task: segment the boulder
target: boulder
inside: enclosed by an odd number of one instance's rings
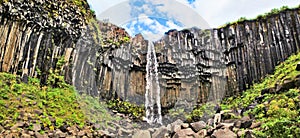
[[[151,138],[151,135],[149,131],[147,130],[138,130],[137,133],[136,131],[132,137],[133,138]]]
[[[197,134],[200,138],[204,138],[207,134],[207,130],[205,129],[203,129],[199,131],[198,130]]]
[[[191,123],[191,128],[196,132],[197,132],[206,127],[206,123],[203,121],[198,121],[200,122]]]
[[[163,138],[169,134],[168,129],[164,126],[163,126],[159,128],[153,133],[152,137],[155,138]]]
[[[276,89],[276,93],[279,93],[290,89],[295,87],[295,82],[292,80],[287,79],[286,81],[285,79],[281,85],[277,85]]]
[[[190,128],[186,128],[188,129],[182,129],[176,132],[174,136],[172,137],[175,138],[185,138],[189,136],[192,136],[196,133]]]
[[[233,132],[227,128],[223,129],[219,129],[214,131],[212,135],[213,138],[237,138],[237,135]]]
[[[257,128],[261,126],[261,122],[254,122],[256,123],[252,123],[252,126],[251,124],[250,129],[252,129]]]
[[[240,128],[249,128],[252,124],[253,120],[249,118],[251,117],[247,116],[244,116],[241,120],[241,124]]]

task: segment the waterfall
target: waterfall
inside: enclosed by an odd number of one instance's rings
[[[148,46],[147,56],[146,75],[146,85],[145,102],[146,114],[147,122],[150,124],[157,123],[162,124],[161,108],[160,99],[160,88],[158,78],[158,65],[155,50],[153,43],[149,41]]]

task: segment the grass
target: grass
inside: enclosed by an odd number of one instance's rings
[[[97,123],[105,125],[106,122],[113,120],[113,119],[107,111],[105,103],[100,103],[98,99],[83,95],[81,96],[77,95],[73,87],[69,85],[65,85],[65,87],[61,88],[53,88],[49,86],[45,86],[41,87],[38,79],[33,78],[29,78],[28,84],[22,83],[18,77],[14,75],[5,73],[0,73],[0,125],[11,127],[16,123],[20,121],[27,122],[31,122],[36,121],[41,123],[43,127],[48,128],[52,130],[66,124],[70,126],[75,125],[82,127],[88,123]]]
[[[221,106],[223,110],[232,109],[242,109],[247,107],[252,104],[258,101],[254,100],[258,97],[263,96],[262,101],[258,102],[254,109],[249,110],[243,114],[245,115],[253,115],[257,121],[263,122],[263,126],[255,130],[256,135],[259,137],[300,137],[300,92],[299,88],[295,87],[280,93],[276,93],[260,95],[262,90],[275,87],[276,85],[280,85],[286,80],[295,80],[296,77],[300,75],[300,71],[296,71],[296,67],[300,60],[300,53],[297,54],[290,56],[287,60],[276,67],[274,74],[266,76],[261,83],[255,84],[249,89],[244,92],[239,96],[233,97],[228,98],[223,101]]]

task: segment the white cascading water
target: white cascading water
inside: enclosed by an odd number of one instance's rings
[[[158,64],[155,51],[154,45],[153,43],[149,41],[148,46],[147,56],[146,75],[146,81],[147,85],[146,86],[145,101],[146,115],[147,121],[150,125],[151,124],[157,123],[162,124],[161,108],[160,99],[160,89],[158,77]]]

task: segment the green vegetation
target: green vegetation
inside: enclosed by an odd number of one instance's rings
[[[259,19],[268,19],[266,18],[280,13],[281,12],[291,9],[293,9],[288,7],[289,6],[282,6],[282,7],[278,9],[276,8],[272,9],[271,11],[264,14],[258,15],[256,18],[252,19],[248,19],[245,17],[240,17],[237,21],[231,22],[227,22],[226,24],[219,27],[220,28],[227,26],[228,26],[244,22],[245,21],[247,21]],[[299,8],[300,6],[300,4],[298,7],[296,7],[294,8]]]
[[[93,19],[95,16],[95,11],[92,10],[86,7],[89,7],[87,1],[85,0],[68,0],[68,2],[75,5],[79,8],[81,12],[84,16],[88,17],[88,19]]]
[[[296,55],[292,55],[289,59],[277,66],[273,75],[269,75],[260,83],[254,84],[251,89],[244,92],[240,96],[236,97],[232,97],[224,100],[221,106],[223,110],[226,109],[239,109],[248,107],[251,104],[257,102],[256,98],[263,96],[262,100],[258,102],[254,109],[252,109],[244,113],[244,115],[254,115],[255,119],[263,123],[262,127],[255,130],[257,136],[260,137],[300,137],[300,90],[297,88],[292,88],[283,92],[279,92],[267,93],[261,96],[261,92],[266,89],[274,89],[278,86],[289,80],[295,80],[300,74],[300,72],[296,70],[297,63],[300,62],[300,52]]]
[[[194,108],[192,112],[188,115],[186,117],[186,121],[189,122],[193,122],[200,121],[201,118],[206,117],[210,117],[214,115],[214,110],[215,104],[211,103],[207,103],[203,105],[201,105],[199,106]]]
[[[19,77],[17,76],[5,73],[0,73],[0,124],[6,127],[10,127],[19,122],[28,122],[31,124],[36,121],[41,123],[44,129],[40,131],[52,130],[60,127],[65,124],[70,126],[75,125],[82,127],[88,122],[105,123],[113,119],[107,111],[104,103],[100,103],[98,99],[87,96],[81,96],[77,95],[73,87],[66,84],[60,88],[54,88],[50,86],[40,86],[39,80],[34,78],[29,78],[28,84],[22,83]],[[31,129],[32,125],[29,125],[27,129]]]
[[[131,103],[127,101],[122,101],[119,99],[113,99],[115,100],[111,100],[107,102],[108,106],[108,108],[118,111],[119,113],[123,113],[129,115],[134,119],[141,119],[144,115],[145,117],[145,114],[144,107],[141,107]]]

